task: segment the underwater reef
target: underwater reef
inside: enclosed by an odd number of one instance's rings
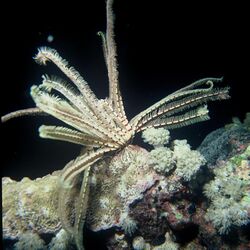
[[[248,139],[238,140],[241,151],[237,153],[247,164],[233,158],[232,173],[228,173],[230,167],[212,164],[209,157],[213,155],[216,164],[218,159],[228,160],[229,152],[224,152],[222,157],[212,150],[214,144],[205,143],[207,154],[202,154],[202,147],[198,150],[192,149],[187,140],[171,140],[169,129],[179,128],[210,119],[207,103],[211,101],[226,100],[230,98],[229,87],[216,88],[216,84],[222,82],[223,78],[208,77],[196,81],[171,93],[128,120],[119,84],[119,77],[114,29],[113,0],[106,0],[106,32],[98,32],[102,42],[103,52],[108,75],[109,91],[105,98],[98,98],[82,75],[54,49],[49,47],[40,47],[34,59],[39,64],[45,66],[50,62],[62,72],[67,80],[45,74],[42,78],[42,83],[31,85],[30,93],[35,105],[6,114],[1,117],[2,123],[21,116],[40,115],[51,116],[64,125],[40,125],[38,135],[42,138],[69,142],[83,146],[80,155],[71,161],[61,170],[44,177],[33,180],[25,178],[19,182],[3,177],[3,235],[5,249],[87,249],[168,249],[212,247],[219,242],[206,240],[207,236],[216,237],[206,232],[208,225],[220,234],[228,234],[232,228],[240,228],[248,223],[249,178],[238,179],[238,173],[248,173]],[[152,146],[150,151],[135,145],[130,145],[133,139],[140,131],[145,142]],[[221,132],[217,147],[224,144],[219,141],[231,137]],[[236,194],[228,188],[227,182],[237,187]],[[211,196],[209,189],[218,189],[218,200],[215,195]],[[226,201],[224,208],[217,207],[221,200]],[[244,127],[246,123],[236,122],[237,126]],[[217,183],[223,177],[222,185]],[[224,179],[223,172],[228,171]],[[219,216],[221,210],[225,216]],[[231,130],[232,125],[226,129]]]
[[[86,217],[86,221],[83,239],[86,249],[133,249],[137,250],[150,249],[156,250],[169,249],[250,249],[250,118],[249,112],[243,123],[234,117],[233,122],[208,134],[201,144],[196,150],[192,149],[186,140],[172,140],[168,130],[161,128],[149,128],[142,133],[143,140],[153,148],[149,150],[131,144],[112,158],[108,157],[93,165],[90,177],[90,195]],[[60,170],[49,175],[32,180],[26,177],[18,182],[6,177],[2,178],[2,207],[3,239],[4,249],[76,249],[73,239],[62,228],[58,213],[58,199]],[[65,194],[65,202],[68,208],[65,214],[66,218],[74,223],[77,201],[81,188],[80,181]],[[94,247],[97,241],[101,242],[102,246]]]

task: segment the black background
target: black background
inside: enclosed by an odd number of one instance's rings
[[[116,0],[114,7],[116,19],[115,24],[115,30],[118,53],[120,87],[122,92],[126,110],[129,120],[138,113],[175,90],[203,77],[225,77],[222,86],[230,85],[232,99],[209,104],[211,120],[172,131],[173,139],[187,139],[195,149],[209,132],[230,122],[233,116],[237,116],[242,119],[249,108],[249,82],[248,78],[249,66],[249,34],[248,18],[245,12],[246,6],[231,4],[220,5],[204,0],[199,5],[175,1],[174,5],[171,1]],[[37,65],[32,58],[36,53],[38,47],[43,46],[53,47],[79,71],[99,98],[106,98],[108,91],[108,81],[102,51],[100,38],[95,34],[100,30],[105,30],[106,23],[105,16],[105,0],[93,0],[76,5],[72,2],[63,2],[54,7],[44,2],[31,3],[26,6],[16,6],[13,2],[1,10],[7,14],[2,19],[1,39],[2,45],[1,62],[1,115],[15,110],[35,106],[29,94],[29,90],[32,85],[41,83],[41,75],[46,73],[62,76],[59,70],[53,65],[49,64],[45,67]],[[3,176],[9,176],[17,180],[25,176],[32,178],[40,177],[62,167],[79,153],[81,147],[69,143],[42,139],[38,135],[38,127],[43,124],[51,125],[56,123],[55,119],[46,117],[24,117],[15,119],[1,125],[1,168]],[[54,38],[53,42],[49,43],[46,38],[51,34]],[[138,135],[133,143],[142,143]]]

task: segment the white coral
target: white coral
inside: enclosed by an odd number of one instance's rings
[[[132,244],[134,250],[145,250],[146,244],[146,243],[143,237],[142,236],[138,236],[134,238]]]
[[[176,166],[175,173],[176,175],[182,178],[186,181],[190,181],[193,175],[196,174],[200,167],[206,163],[205,159],[197,150],[191,150],[190,144],[187,144],[187,140],[175,140],[173,150],[163,146],[169,142],[170,135],[169,131],[163,128],[156,129],[154,128],[149,128],[143,132],[142,136],[145,142],[147,142],[155,147],[155,149],[151,150],[150,155],[149,163],[157,172],[165,174],[170,172]]]
[[[206,163],[206,162],[205,158],[201,155],[199,151],[193,150],[191,150],[191,148],[189,144],[187,144],[187,140],[175,140],[174,143],[174,151],[173,156],[176,161],[176,167],[175,174],[181,177],[186,181],[190,181],[190,180],[194,174],[198,171],[200,167]]]
[[[144,141],[144,142],[149,143],[149,144],[154,146],[155,147],[166,145],[169,141],[170,137],[170,132],[167,130],[163,128],[159,128],[157,129],[153,128],[149,128],[144,131],[143,130],[142,137]]]
[[[223,197],[219,197],[215,200],[214,200],[212,204],[208,210],[207,209],[206,218],[210,221],[211,221],[221,234],[228,233],[229,230],[231,225],[240,226],[248,223],[248,214],[244,207],[241,203],[237,203],[233,200],[227,199]]]
[[[242,158],[241,162],[248,157],[247,150],[239,156],[237,155],[228,160],[224,166],[218,166],[213,171],[215,175],[214,180],[212,180],[204,186],[204,193],[209,200],[210,200],[210,204],[207,210],[206,216],[207,220],[211,221],[214,226],[221,234],[225,234],[229,232],[232,226],[241,226],[246,224],[250,222],[250,218],[248,217],[249,199],[249,181],[238,176],[238,171],[240,164],[233,164],[235,159]],[[249,166],[246,166],[247,171]]]
[[[69,234],[63,229],[61,229],[52,240],[49,245],[48,249],[52,250],[56,250],[60,249],[61,250],[65,250],[69,249],[69,247],[72,242],[72,240]]]
[[[121,214],[120,221],[121,219],[121,226],[125,233],[126,234],[130,236],[135,232],[137,228],[137,224],[135,220],[131,218],[128,214],[128,212],[123,212],[125,213]]]
[[[172,170],[175,165],[174,164],[175,162],[173,157],[173,153],[169,148],[163,147],[159,147],[154,149],[150,151],[150,157],[149,164],[153,166],[154,170],[158,171],[157,172],[165,174]]]

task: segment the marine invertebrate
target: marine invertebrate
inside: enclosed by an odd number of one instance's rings
[[[191,177],[198,171],[200,167],[206,163],[206,161],[199,151],[195,150],[191,150],[191,148],[189,144],[187,144],[187,140],[175,140],[174,143],[173,156],[176,162],[176,166],[175,173],[177,176],[181,177],[186,181],[190,181]]]
[[[136,250],[144,250],[146,247],[146,243],[143,237],[142,236],[138,236],[134,238],[133,241],[132,246],[133,244],[133,249]]]
[[[167,129],[161,128],[157,129],[153,127],[151,128],[149,128],[143,131],[142,136],[144,142],[148,143],[153,146],[156,147],[158,147],[163,146],[169,142],[170,137],[170,133]]]
[[[130,217],[130,207],[134,202],[143,198],[144,192],[153,186],[160,177],[147,162],[148,156],[149,153],[144,149],[130,144],[129,146],[110,159],[109,157],[92,166],[92,173],[96,178],[96,185],[90,186],[91,199],[88,205],[88,210],[87,223],[89,228],[94,231],[106,230],[115,227],[123,229],[127,235],[132,234],[135,230],[137,221]]]
[[[213,171],[215,175],[214,180],[212,180],[204,186],[204,193],[211,202],[207,210],[206,217],[217,229],[221,234],[225,234],[229,232],[232,226],[239,226],[249,223],[249,218],[248,211],[250,207],[249,199],[250,195],[249,191],[250,185],[249,170],[249,165],[245,164],[247,159],[250,155],[250,145],[242,154],[233,157],[223,166],[215,168]]]
[[[14,245],[14,249],[19,250],[24,250],[28,249],[33,250],[44,250],[46,249],[44,241],[40,238],[39,237],[37,234],[28,232],[20,236],[20,238],[18,242]]]
[[[218,129],[208,134],[201,144],[198,149],[199,151],[205,158],[209,167],[213,167],[217,162],[225,160],[232,155],[237,154],[243,151],[250,141],[250,134],[246,127],[241,125],[237,126],[230,126],[233,124],[229,124],[229,125]]]
[[[56,235],[56,236],[52,238],[51,242],[49,243],[49,247],[47,247],[51,250],[63,249],[62,250],[70,249],[70,245],[72,241],[70,238],[70,235],[63,229],[61,229]]]
[[[159,147],[150,151],[150,158],[149,163],[153,165],[153,167],[157,172],[166,174],[170,172],[175,166],[175,160],[173,156],[173,152],[170,148],[164,147]]]
[[[135,222],[127,213],[124,213],[121,217],[121,225],[125,233],[126,234],[131,236],[136,230],[137,228],[136,220]]]
[[[40,137],[66,141],[86,146],[87,150],[64,168],[60,182],[59,207],[59,211],[63,227],[71,234],[75,237],[78,248],[82,249],[82,234],[81,229],[83,225],[88,202],[89,178],[91,170],[91,166],[108,154],[117,152],[128,146],[135,134],[148,128],[157,128],[161,127],[172,128],[176,128],[209,119],[208,110],[205,104],[209,101],[225,99],[229,98],[228,92],[229,88],[214,89],[214,83],[220,82],[221,78],[206,78],[195,82],[169,95],[137,115],[129,122],[126,116],[118,82],[118,75],[116,53],[116,46],[114,40],[114,29],[112,9],[113,0],[107,0],[107,27],[106,34],[99,32],[102,39],[105,62],[108,70],[109,86],[109,97],[105,99],[98,99],[82,76],[72,67],[70,67],[67,61],[60,57],[56,50],[45,47],[39,49],[35,59],[39,64],[46,65],[47,62],[52,62],[69,78],[74,85],[73,89],[63,80],[45,75],[42,84],[32,86],[31,91],[31,95],[36,104],[35,108],[17,111],[9,114],[2,117],[2,121],[6,121],[11,118],[23,115],[38,114],[45,113],[54,117],[64,122],[72,128],[49,126],[42,125],[39,129]],[[75,214],[74,226],[67,219],[65,213],[65,205],[63,197],[67,195],[81,173],[83,173],[83,179]]]
[[[145,141],[154,146],[154,149],[150,151],[148,160],[155,170],[160,173],[167,174],[174,169],[174,173],[186,181],[190,181],[191,177],[198,171],[200,167],[206,163],[205,158],[201,155],[199,151],[191,150],[190,146],[187,142],[187,140],[174,140],[172,148],[163,145],[168,143],[170,139],[170,132],[163,128],[157,129],[153,128],[149,128],[144,131],[142,135]]]

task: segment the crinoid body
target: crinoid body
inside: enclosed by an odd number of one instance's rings
[[[210,101],[225,99],[229,98],[228,92],[230,88],[214,88],[214,84],[223,80],[220,78],[207,78],[199,80],[169,95],[137,115],[129,122],[124,111],[123,102],[118,83],[118,75],[116,53],[116,46],[114,40],[114,29],[112,8],[113,0],[107,0],[107,29],[105,33],[98,32],[102,39],[105,62],[108,70],[109,86],[109,96],[104,99],[98,99],[82,76],[72,67],[70,67],[67,61],[60,57],[56,50],[46,47],[39,48],[38,53],[35,57],[37,63],[44,65],[48,62],[54,63],[67,77],[72,82],[72,86],[65,81],[55,77],[43,76],[42,84],[31,86],[31,95],[36,104],[35,108],[27,109],[14,112],[6,115],[2,117],[2,121],[6,121],[11,118],[24,115],[37,114],[48,114],[62,121],[71,127],[46,126],[42,125],[39,129],[40,137],[66,141],[82,145],[86,147],[85,153],[81,155],[67,165],[62,172],[60,184],[59,211],[62,225],[68,232],[74,236],[78,249],[82,249],[82,229],[87,208],[88,201],[89,179],[91,172],[91,166],[109,153],[114,153],[123,149],[128,145],[135,134],[148,128],[156,128],[163,127],[170,129],[184,126],[209,119],[206,103]],[[82,185],[76,208],[74,222],[69,222],[65,213],[64,194],[65,196],[75,183],[75,179],[83,173]]]

